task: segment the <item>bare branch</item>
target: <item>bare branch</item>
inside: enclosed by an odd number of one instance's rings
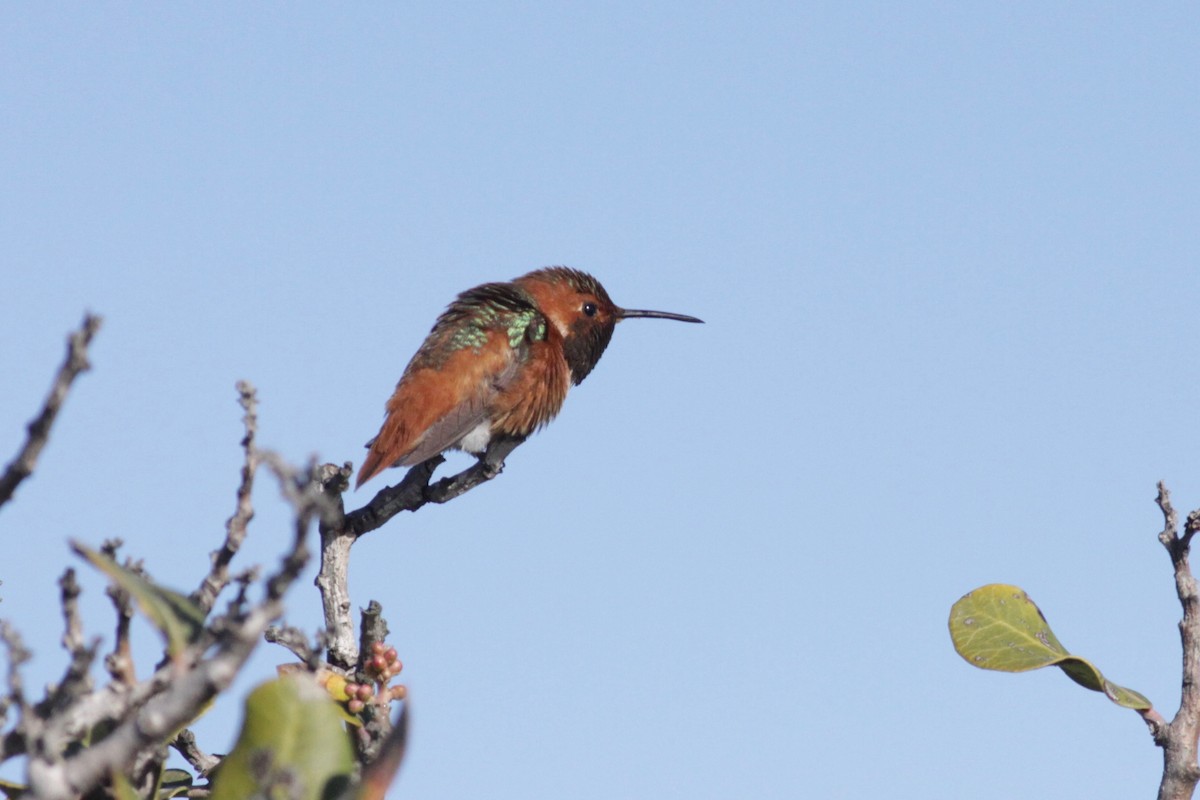
[[[348,582],[350,548],[359,537],[378,528],[402,511],[415,511],[429,503],[445,503],[501,474],[507,457],[524,439],[499,437],[492,440],[483,456],[475,464],[459,473],[431,484],[432,474],[445,459],[439,455],[411,468],[397,485],[383,489],[364,507],[342,516],[342,493],[349,487],[350,464],[337,467],[328,463],[321,468],[320,479],[338,512],[332,520],[321,524],[321,565],[315,583],[320,592],[329,639],[328,656],[330,663],[343,669],[351,669],[357,662],[360,655],[355,641]]]
[[[300,629],[289,626],[271,626],[265,632],[264,638],[267,642],[277,644],[287,649],[304,663],[306,669],[315,672],[320,663],[321,651],[323,647],[320,643],[323,637],[318,635],[318,643],[316,647],[311,645],[306,634]]]
[[[1169,492],[1160,481],[1156,501],[1164,517],[1164,527],[1158,537],[1170,555],[1174,571],[1177,593],[1183,609],[1183,617],[1179,625],[1182,645],[1183,668],[1181,702],[1179,710],[1171,722],[1163,726],[1161,719],[1146,719],[1157,742],[1164,750],[1164,769],[1158,800],[1187,800],[1192,797],[1200,778],[1200,768],[1197,764],[1197,738],[1200,733],[1200,594],[1188,560],[1191,538],[1200,522],[1200,511],[1190,513],[1183,536],[1179,535],[1177,514],[1171,503]]]
[[[357,666],[360,673],[365,673],[366,663],[371,656],[375,644],[385,644],[389,631],[388,624],[383,616],[381,603],[371,599],[367,608],[362,610],[361,614],[360,655]],[[359,677],[366,681],[365,674]]]
[[[332,524],[322,523],[320,527],[321,547],[319,572],[314,581],[322,598],[329,663],[343,670],[352,670],[358,661],[351,610],[352,606],[348,586],[349,553],[356,537],[345,528],[343,516]],[[339,517],[342,510],[342,493],[349,485],[349,478],[352,473],[350,465],[346,464],[339,468],[331,464],[321,466],[318,477],[323,489],[335,505]]]
[[[202,641],[192,646],[183,657],[161,668],[151,680],[134,687],[127,712],[108,736],[90,747],[64,759],[57,756],[58,750],[44,748],[37,752],[54,755],[31,757],[28,772],[33,796],[47,800],[67,800],[87,792],[114,771],[123,769],[143,755],[160,747],[169,736],[196,716],[215,695],[228,688],[270,624],[283,613],[282,596],[300,574],[309,556],[305,538],[313,517],[328,513],[327,502],[311,475],[304,479],[273,454],[263,453],[263,460],[279,478],[284,495],[295,508],[296,522],[292,546],[275,573],[266,579],[266,597],[242,618],[219,617],[212,622],[217,642]]]
[[[1170,549],[1172,543],[1178,539],[1178,518],[1170,500],[1170,494],[1164,483],[1160,481],[1157,485],[1158,492],[1155,503],[1159,506],[1164,518],[1164,529],[1159,533],[1158,538],[1162,544]]]
[[[370,764],[378,758],[385,743],[392,732],[392,725],[390,717],[390,699],[383,691],[382,681],[377,701],[364,708],[364,723],[361,733],[366,734],[357,741],[358,758],[364,764]],[[376,645],[384,644],[389,631],[387,623],[383,616],[381,604],[372,599],[361,614],[361,632],[359,654],[355,680],[369,684],[372,678],[366,664],[378,649]]]
[[[194,733],[189,729],[185,728],[171,741],[170,746],[178,752],[200,775],[205,776],[220,763],[221,759],[205,752],[198,747]]]
[[[7,649],[8,657],[7,691],[0,700],[0,724],[6,720],[9,708],[16,706],[18,714],[17,723],[14,729],[5,736],[0,751],[0,760],[30,751],[30,743],[41,731],[40,721],[32,712],[24,692],[24,685],[20,670],[21,666],[31,659],[31,654],[24,645],[19,633],[5,620],[0,620],[0,639]]]
[[[415,511],[429,503],[441,504],[454,499],[501,474],[506,457],[521,444],[525,439],[497,437],[490,442],[486,451],[475,464],[459,473],[430,484],[433,472],[445,459],[440,455],[412,468],[396,486],[383,489],[365,507],[346,515],[345,527],[357,537],[376,529],[401,511]]]
[[[10,500],[19,484],[33,472],[40,454],[48,441],[51,428],[73,382],[80,373],[90,368],[87,356],[88,346],[101,324],[101,318],[91,314],[86,314],[79,330],[71,334],[68,340],[66,357],[55,378],[50,391],[39,414],[27,425],[28,435],[25,443],[15,458],[9,463],[0,479],[0,507]]]
[[[114,584],[110,584],[106,589],[106,594],[112,602],[117,619],[116,624],[113,650],[105,657],[104,666],[114,681],[131,687],[137,682],[130,641],[130,627],[133,615],[132,603],[128,593]],[[123,544],[120,539],[105,540],[100,552],[117,562],[117,551]],[[133,566],[127,561],[125,566]]]
[[[91,747],[64,761],[56,763],[33,758],[29,766],[29,778],[37,796],[55,800],[75,797],[96,785],[112,771],[123,769],[143,749],[156,746],[180,726],[188,723],[218,693],[228,687],[256,645],[267,624],[282,612],[282,604],[277,598],[268,601],[254,611],[238,629],[231,629],[215,655],[179,675],[165,691],[153,697],[139,710],[129,716],[108,736]]]
[[[81,592],[74,569],[68,567],[59,581],[61,596],[61,602],[64,618],[64,635],[62,641],[64,648],[73,653],[84,647],[83,629],[78,609],[78,598]]]
[[[388,735],[383,741],[374,760],[365,767],[360,784],[347,790],[342,796],[342,800],[353,798],[360,800],[383,800],[399,769],[405,754],[410,720],[407,702],[401,709],[400,716]]]
[[[98,637],[86,646],[83,640],[82,625],[78,611],[78,597],[81,592],[73,569],[67,568],[59,582],[65,628],[62,644],[71,656],[66,672],[57,686],[50,687],[46,697],[37,706],[36,711],[41,718],[47,719],[56,712],[67,707],[76,700],[92,691],[93,685],[90,669],[98,654],[101,642]]]
[[[239,395],[239,402],[245,412],[243,418],[245,435],[241,443],[245,454],[235,511],[226,524],[226,537],[221,549],[212,553],[212,568],[191,598],[205,613],[211,610],[219,594],[229,582],[229,565],[245,539],[248,524],[254,515],[251,496],[259,459],[255,442],[257,431],[257,400],[255,387],[247,381],[238,381],[237,388]]]
[[[221,759],[202,750],[189,730],[177,733],[233,681],[263,636],[290,649],[312,670],[327,666],[364,685],[379,684],[366,708],[359,704],[364,725],[357,729],[359,760],[365,764],[382,761],[390,779],[404,750],[404,730],[392,730],[391,703],[404,699],[404,686],[387,686],[393,672],[368,669],[363,659],[382,651],[388,628],[379,604],[372,601],[361,614],[361,639],[355,637],[348,586],[348,555],[353,542],[405,509],[414,511],[428,503],[444,503],[495,477],[520,439],[497,440],[473,467],[432,483],[440,456],[411,469],[398,486],[381,491],[366,507],[345,515],[341,495],[349,488],[350,465],[294,469],[275,454],[256,448],[256,390],[245,381],[237,385],[244,413],[243,464],[234,513],[228,518],[223,546],[212,554],[211,568],[191,597],[209,616],[203,632],[186,650],[164,660],[139,682],[130,648],[129,629],[134,607],[128,594],[114,587],[108,590],[117,616],[115,644],[104,662],[113,680],[95,689],[89,671],[99,652],[99,640],[87,644],[78,610],[79,589],[74,571],[68,570],[60,581],[65,646],[71,658],[63,679],[34,707],[25,696],[19,667],[29,657],[14,629],[0,627],[0,636],[9,649],[8,691],[0,694],[0,728],[10,707],[18,710],[17,724],[0,738],[0,760],[24,754],[30,799],[65,800],[87,794],[120,770],[142,790],[149,788],[171,744],[202,775],[214,769]],[[270,470],[295,515],[293,543],[277,568],[262,581],[254,569],[231,576],[231,562],[241,547],[254,512],[251,496],[258,468]],[[268,627],[283,615],[283,595],[295,583],[309,556],[305,537],[314,518],[321,522],[322,567],[316,583],[321,589],[326,624],[313,645],[296,627]],[[238,590],[221,615],[211,613],[221,593],[232,582]],[[72,746],[89,739],[99,725],[106,734],[82,750]],[[119,540],[103,544],[101,551],[116,561]],[[76,342],[82,354],[93,329]],[[144,574],[140,563],[123,560],[126,567]],[[68,360],[78,372],[87,367],[83,355],[77,363]],[[394,651],[386,648],[386,658],[399,670]],[[259,599],[252,590],[261,585],[266,590]]]
[[[1185,545],[1190,543],[1192,538],[1200,527],[1200,510],[1195,510],[1189,514],[1184,527],[1184,534],[1182,538]]]

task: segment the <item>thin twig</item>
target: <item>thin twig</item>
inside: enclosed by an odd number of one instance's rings
[[[61,643],[71,656],[68,667],[61,681],[49,690],[45,699],[37,704],[37,713],[43,718],[47,718],[92,691],[93,683],[90,671],[99,651],[101,640],[98,636],[88,645],[83,642],[82,624],[78,609],[78,598],[81,592],[73,568],[67,568],[60,580],[60,598],[64,619],[64,635]]]
[[[40,412],[27,426],[28,436],[17,456],[9,463],[0,479],[0,507],[10,500],[19,484],[32,474],[40,454],[48,441],[52,426],[76,377],[90,368],[87,350],[102,321],[100,317],[90,314],[85,315],[81,327],[68,338],[67,355],[55,378],[50,391]]]
[[[360,785],[343,793],[342,800],[353,798],[360,800],[383,800],[400,767],[405,755],[410,721],[408,702],[401,707],[400,716],[380,746],[375,758],[364,768]]]
[[[1200,527],[1200,510],[1194,510],[1189,514],[1184,527],[1184,533],[1182,537],[1182,542],[1185,546],[1189,545],[1192,538]]]
[[[62,643],[65,649],[72,653],[85,647],[84,642],[82,623],[78,612],[78,598],[81,593],[81,589],[77,581],[75,570],[69,566],[59,580],[61,604],[64,618],[64,632]]]
[[[381,684],[376,702],[368,704],[364,710],[364,725],[360,731],[363,735],[355,742],[360,763],[371,764],[379,755],[384,743],[392,732],[392,723],[390,717],[390,700]],[[372,658],[377,645],[385,644],[389,631],[381,604],[373,599],[361,613],[359,657],[354,680],[364,683],[371,683],[373,679],[367,665]]]
[[[271,626],[265,632],[264,637],[267,642],[277,644],[285,648],[302,661],[307,669],[315,671],[319,664],[320,650],[311,645],[306,634],[300,629],[290,626]]]
[[[16,707],[18,715],[16,727],[4,738],[3,757],[23,752],[28,752],[30,743],[40,732],[40,721],[32,711],[25,696],[23,679],[20,670],[23,665],[31,659],[32,655],[24,645],[20,633],[5,620],[0,620],[0,638],[8,652],[7,690],[0,702],[0,721],[5,721],[9,707]]]
[[[221,548],[211,554],[212,565],[209,573],[190,598],[206,613],[211,610],[219,594],[229,582],[229,565],[244,541],[249,523],[254,515],[252,500],[253,483],[259,460],[256,444],[257,424],[257,400],[255,387],[247,381],[238,381],[237,386],[240,404],[244,411],[243,422],[245,433],[241,443],[245,455],[241,473],[241,479],[236,495],[236,506],[234,514],[227,520],[225,540]]]
[[[378,601],[370,600],[366,609],[361,610],[360,637],[360,654],[357,666],[358,678],[364,681],[368,679],[366,673],[367,660],[373,657],[372,652],[376,644],[384,644],[389,633],[389,627],[383,615],[382,605]]]
[[[380,527],[401,511],[415,511],[429,503],[441,504],[454,499],[501,474],[505,460],[524,440],[523,439],[498,437],[490,442],[488,448],[476,463],[459,473],[430,484],[433,472],[445,459],[441,456],[437,456],[411,469],[397,486],[384,488],[364,507],[346,515],[345,527],[357,537]]]
[[[221,762],[220,758],[207,753],[198,747],[194,733],[189,728],[183,728],[170,743],[171,747],[179,753],[200,775],[205,776]]]
[[[113,583],[106,588],[106,594],[112,602],[117,619],[116,624],[113,649],[105,658],[104,665],[113,680],[126,686],[132,686],[137,683],[135,666],[133,661],[130,640],[130,628],[133,616],[132,602],[128,592]],[[123,544],[120,539],[105,540],[101,547],[101,552],[115,562],[117,558],[117,551]],[[127,559],[126,567],[135,568]]]

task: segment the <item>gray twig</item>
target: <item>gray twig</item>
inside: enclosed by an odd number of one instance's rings
[[[48,718],[54,713],[66,707],[92,690],[93,684],[90,669],[97,656],[101,643],[98,637],[89,644],[84,644],[81,619],[78,610],[78,598],[81,592],[73,568],[68,568],[59,581],[65,630],[62,642],[71,657],[63,679],[48,691],[46,698],[37,705],[37,713],[43,718]]]
[[[78,609],[78,598],[81,593],[81,589],[77,581],[74,568],[67,568],[59,581],[61,602],[64,619],[64,633],[62,641],[64,648],[73,653],[80,649],[84,648],[83,628]]]
[[[287,649],[305,664],[305,668],[311,671],[316,671],[320,664],[321,646],[313,647],[310,643],[307,635],[301,629],[290,626],[271,626],[265,632],[264,638],[267,642],[277,644]]]
[[[206,613],[211,610],[219,594],[229,582],[229,565],[244,541],[249,523],[254,515],[252,500],[253,484],[259,461],[256,445],[257,423],[257,400],[255,387],[247,381],[238,381],[239,403],[244,410],[243,421],[245,433],[241,443],[245,456],[241,472],[241,479],[236,495],[236,506],[234,514],[227,520],[225,540],[221,548],[211,554],[212,565],[209,573],[190,598]]]
[[[104,663],[106,669],[114,681],[130,687],[137,682],[130,641],[130,628],[133,616],[132,602],[128,593],[115,584],[110,584],[106,589],[106,594],[113,604],[117,620],[116,624],[113,649],[105,658]],[[103,542],[100,552],[117,562],[117,552],[123,543],[119,538]],[[141,565],[136,565],[126,560],[126,567],[139,570]]]
[[[205,776],[222,761],[219,757],[209,754],[198,747],[194,733],[189,729],[185,728],[179,732],[170,744],[200,775]]]
[[[7,690],[0,702],[0,721],[5,719],[9,708],[15,705],[20,713],[24,713],[26,705],[23,681],[20,670],[21,666],[31,659],[31,654],[25,646],[19,632],[5,620],[0,620],[0,638],[8,652]]]
[[[40,454],[48,441],[51,429],[73,382],[79,374],[90,368],[87,355],[88,346],[101,324],[101,318],[90,313],[85,315],[80,328],[69,336],[67,346],[67,355],[55,378],[50,391],[40,412],[27,426],[28,436],[22,448],[0,476],[0,507],[10,500],[19,484],[32,474]]]

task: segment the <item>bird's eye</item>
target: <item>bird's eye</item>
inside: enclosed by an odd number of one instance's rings
[[[582,307],[583,313],[588,317],[594,317],[598,309],[596,303],[588,301],[584,303]]]

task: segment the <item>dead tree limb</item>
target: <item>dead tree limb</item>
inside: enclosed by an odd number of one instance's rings
[[[29,797],[47,800],[70,800],[87,793],[117,771],[123,771],[149,751],[158,749],[172,739],[172,734],[194,719],[218,693],[229,687],[270,624],[283,614],[283,595],[294,582],[310,556],[305,540],[312,520],[326,515],[326,499],[316,482],[288,468],[278,457],[264,452],[263,461],[277,476],[286,499],[292,504],[296,514],[292,547],[283,557],[279,568],[264,580],[265,598],[244,612],[223,615],[209,621],[204,634],[186,653],[162,665],[152,677],[115,696],[117,709],[110,708],[99,719],[114,719],[117,725],[101,741],[64,758],[62,744],[88,728],[91,720],[80,720],[102,693],[90,693],[49,720],[37,736],[26,733],[25,751],[30,757],[27,769]],[[37,719],[35,714],[22,714],[22,718]]]
[[[433,473],[445,459],[439,455],[412,467],[398,484],[381,489],[366,506],[344,515],[335,515],[333,521],[321,525],[321,566],[315,582],[321,594],[328,637],[328,658],[331,663],[346,669],[352,668],[360,659],[355,637],[348,583],[350,549],[358,538],[380,527],[401,511],[415,511],[430,503],[441,504],[458,497],[501,474],[506,457],[525,440],[523,438],[494,438],[477,463],[454,475],[431,483]],[[326,492],[339,510],[343,508],[342,494],[349,486],[351,466],[326,464],[321,467],[320,476]]]
[[[88,348],[101,323],[101,318],[90,313],[85,316],[80,328],[68,337],[67,355],[55,378],[50,391],[39,414],[27,425],[28,436],[17,456],[9,463],[0,479],[0,507],[9,501],[20,483],[32,474],[40,454],[48,441],[51,428],[76,377],[90,368],[88,357]]]
[[[1200,777],[1200,767],[1197,763],[1197,740],[1200,733],[1200,592],[1189,564],[1190,542],[1200,526],[1200,511],[1193,511],[1188,517],[1181,535],[1179,529],[1178,518],[1165,485],[1159,482],[1157,501],[1164,518],[1164,527],[1158,537],[1170,555],[1174,571],[1177,594],[1182,605],[1183,617],[1179,624],[1182,647],[1182,687],[1180,709],[1169,723],[1151,723],[1151,730],[1157,744],[1163,748],[1164,768],[1158,796],[1159,800],[1187,800],[1193,796]]]

